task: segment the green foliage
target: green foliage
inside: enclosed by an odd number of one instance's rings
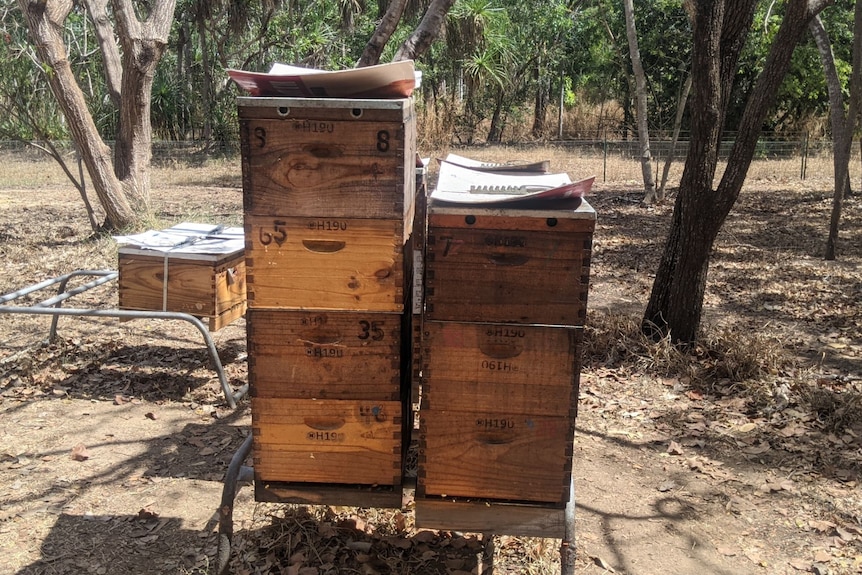
[[[502,130],[529,119],[541,102],[554,104],[562,93],[564,106],[603,105],[614,102],[625,111],[632,105],[630,66],[622,7],[616,0],[458,0],[448,15],[443,36],[416,64],[423,73],[422,95],[429,104],[444,100],[456,111],[455,122],[471,132],[470,139],[481,139],[487,129]],[[234,140],[237,135],[235,99],[241,92],[227,79],[226,68],[266,71],[275,61],[335,70],[355,65],[386,4],[364,0],[285,2],[241,0],[179,0],[167,51],[158,67],[152,93],[152,121],[156,138]],[[0,129],[5,138],[68,137],[65,125],[44,80],[51,71],[38,68],[15,1],[3,0],[0,54],[0,97],[3,107]],[[675,114],[679,92],[690,67],[691,27],[680,0],[651,0],[634,4],[642,60],[648,79],[651,129],[669,130]],[[76,4],[64,30],[71,63],[102,135],[110,140],[117,129],[118,114],[106,91],[102,58],[87,14]],[[828,100],[818,53],[809,37],[797,49],[792,68],[779,95],[770,127],[790,129],[828,112]],[[727,129],[733,130],[742,112],[744,99],[762,69],[765,54],[781,18],[782,4],[763,3],[759,9],[731,98]],[[840,0],[822,16],[832,38],[839,73],[846,84],[850,69],[852,0]],[[420,3],[412,3],[381,59],[386,62],[421,19]]]
[[[0,36],[0,138],[25,141],[65,138],[67,134],[65,123],[54,102],[47,84],[46,77],[47,72],[38,64],[27,35],[26,26],[19,11],[6,9],[2,13]]]

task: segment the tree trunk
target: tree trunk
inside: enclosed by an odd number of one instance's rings
[[[652,171],[650,145],[649,141],[646,79],[640,56],[633,10],[633,0],[623,0],[626,24],[626,30],[630,55],[635,81],[636,110],[640,153],[640,158],[644,188],[644,203],[651,204],[655,201],[655,182]]]
[[[18,4],[27,21],[29,32],[43,64],[48,70],[47,77],[49,85],[67,121],[68,127],[90,175],[95,191],[106,214],[106,224],[114,230],[124,227],[135,221],[135,213],[126,196],[120,181],[113,171],[110,149],[103,142],[89,112],[84,96],[71,69],[62,35],[64,23],[72,7],[72,0],[18,0]]]
[[[114,38],[113,29],[107,11],[108,0],[89,0],[85,5],[94,24],[95,33],[103,58],[107,89],[113,104],[119,109],[121,103],[122,64],[119,48]]]
[[[536,85],[536,91],[534,103],[534,113],[532,131],[533,138],[542,138],[544,135],[544,129],[549,96],[549,87],[545,82],[541,74],[541,67],[537,64],[534,69],[534,78]]]
[[[656,192],[656,201],[663,202],[666,195],[665,190],[670,168],[674,158],[685,109],[689,96],[692,80],[690,73],[686,78],[677,103],[677,109],[674,122],[671,143],[670,142],[669,152],[664,164],[659,187]]]
[[[495,106],[490,123],[487,141],[490,143],[500,143],[502,139],[503,126],[501,124],[502,110],[504,98],[504,94],[503,87],[498,87],[495,99]]]
[[[205,17],[199,8],[197,15],[198,39],[199,37],[201,60],[202,74],[201,97],[200,101],[203,118],[202,132],[201,137],[208,145],[212,139],[212,117],[211,108],[213,87],[212,68],[210,55],[210,51],[207,40],[207,33]]]
[[[692,136],[669,234],[654,282],[642,325],[644,332],[656,337],[670,336],[674,342],[687,344],[695,341],[699,330],[710,254],[716,237],[740,191],[753,155],[763,121],[773,102],[779,86],[788,68],[793,51],[810,20],[828,4],[830,0],[789,0],[785,6],[785,14],[761,74],[748,98],[737,136],[722,178],[717,188],[713,189],[721,134],[741,50],[751,26],[756,0],[713,0],[696,3],[693,27],[692,79]]]
[[[416,59],[427,51],[438,35],[447,13],[455,2],[455,0],[432,0],[418,27],[405,41],[395,54],[393,61]]]
[[[850,105],[846,116],[841,83],[835,65],[829,37],[819,17],[814,18],[808,26],[816,42],[823,66],[827,84],[830,102],[830,119],[832,127],[834,181],[832,210],[824,258],[833,261],[837,256],[838,235],[843,202],[850,184],[849,167],[853,134],[859,109],[862,68],[862,11],[862,2],[856,2],[854,14],[853,68],[851,73],[850,94]]]
[[[389,4],[381,20],[367,44],[358,62],[357,67],[369,66],[378,64],[382,53],[400,21],[408,0],[390,0]]]
[[[135,199],[138,209],[149,205],[150,177],[150,163],[152,150],[152,128],[150,119],[151,93],[156,68],[166,47],[175,9],[175,0],[156,0],[150,4],[150,12],[144,21],[139,21],[131,0],[113,0],[118,36],[122,44],[123,60],[122,104],[120,110],[120,120],[116,143],[115,172],[122,182],[127,196]]]

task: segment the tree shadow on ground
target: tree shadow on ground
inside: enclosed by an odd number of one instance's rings
[[[125,345],[120,341],[101,338],[77,338],[73,339],[58,338],[52,343],[45,343],[0,366],[0,374],[6,382],[0,392],[5,396],[30,395],[54,395],[60,397],[112,400],[118,397],[143,399],[149,401],[188,399],[189,394],[206,388],[213,401],[223,401],[218,375],[203,341],[193,342],[185,338],[159,338],[160,342],[167,341],[169,345]],[[220,342],[217,350],[219,359],[232,385],[239,388],[244,382],[244,374],[245,340],[234,339]],[[186,347],[196,343],[196,348]]]
[[[137,515],[102,515],[80,516],[60,514],[47,538],[42,542],[40,559],[17,571],[15,575],[76,575],[82,573],[107,574],[149,575],[153,573],[191,573],[195,567],[212,562],[213,553],[206,552],[216,544],[216,535],[210,532],[185,529],[181,518],[153,516],[143,512]]]

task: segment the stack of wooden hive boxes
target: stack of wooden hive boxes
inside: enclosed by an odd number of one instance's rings
[[[406,441],[411,427],[409,392],[411,329],[410,325],[412,265],[409,240],[413,226],[416,142],[412,99],[377,100],[316,99],[255,97],[238,99],[242,145],[248,303],[247,326],[256,497],[260,500],[283,500],[293,487],[390,490],[400,504]]]
[[[417,526],[484,530],[493,526],[452,515],[462,508],[451,504],[482,499],[474,508],[482,511],[490,502],[555,509],[563,509],[569,500],[574,426],[578,395],[581,344],[586,310],[592,237],[596,214],[586,201],[542,205],[528,209],[503,209],[440,203],[429,204],[425,270],[425,305],[422,329],[420,447],[416,505]],[[516,516],[509,514],[494,530],[520,535]],[[531,533],[527,530],[522,533],[553,536],[548,530]]]

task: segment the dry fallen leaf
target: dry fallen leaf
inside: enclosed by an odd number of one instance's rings
[[[808,525],[813,529],[821,533],[829,532],[836,527],[836,524],[832,522],[824,520],[817,520],[813,519],[808,521]]]
[[[159,516],[158,513],[151,510],[147,508],[143,508],[138,511],[137,517],[144,520],[157,518]]]
[[[71,458],[76,461],[84,461],[90,458],[91,456],[83,443],[79,443],[72,448],[71,454]]]
[[[414,534],[412,538],[414,541],[424,543],[430,542],[434,540],[436,536],[434,531],[428,530],[423,530]]]
[[[145,415],[145,417],[151,420],[156,420],[159,418],[158,417],[155,413],[151,412],[147,412]]]
[[[826,563],[830,562],[833,558],[831,554],[827,551],[821,549],[816,551],[814,555],[814,561],[817,563]]]
[[[371,542],[363,541],[349,541],[346,546],[350,549],[366,553],[370,551],[372,545]]]
[[[680,444],[675,441],[671,441],[666,452],[671,455],[683,455],[683,450]]]
[[[750,455],[759,455],[768,452],[771,448],[768,442],[764,441],[760,442],[747,448],[742,449],[743,452]]]
[[[608,563],[602,558],[597,556],[592,556],[591,558],[594,563],[598,566],[612,573],[616,572],[615,571],[612,566]]]
[[[406,530],[406,520],[404,515],[400,511],[395,513],[395,528],[397,532],[402,532]]]
[[[744,434],[749,433],[755,430],[757,426],[754,422],[749,422],[737,427],[737,431]]]
[[[841,540],[845,542],[849,542],[856,539],[856,535],[849,531],[840,527],[836,527],[836,531]]]

